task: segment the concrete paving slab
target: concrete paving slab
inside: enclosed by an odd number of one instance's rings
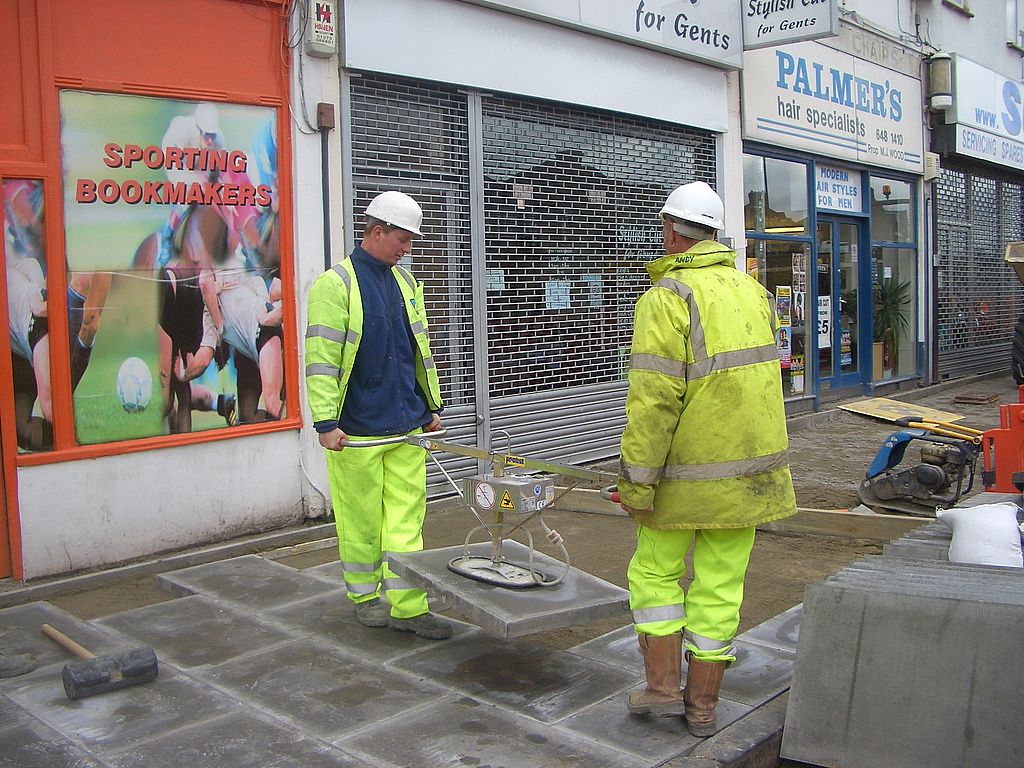
[[[107,759],[112,768],[182,768],[249,768],[371,768],[376,765],[354,758],[338,748],[307,737],[292,727],[244,711],[211,721],[201,726],[171,731],[160,737],[135,745]]]
[[[33,675],[17,678],[22,684],[6,689],[6,695],[29,713],[60,733],[77,741],[99,757],[106,759],[114,751],[187,725],[196,725],[237,709],[238,705],[233,699],[206,686],[167,664],[162,664],[158,678],[150,683],[117,690],[74,701],[67,698],[62,687],[58,667],[52,667],[57,673],[44,681]]]
[[[342,568],[339,560],[332,560],[334,561],[303,569],[302,573],[307,576],[323,580],[331,583],[345,590]]]
[[[225,601],[243,605],[250,611],[257,611],[339,590],[326,582],[306,575],[301,571],[256,555],[248,555],[191,567],[156,576],[160,588],[181,596],[199,593]]]
[[[617,629],[571,648],[569,652],[579,656],[623,669],[641,677],[644,673],[643,662],[639,652],[637,637],[634,627],[630,624]]]
[[[543,722],[556,722],[613,694],[634,686],[638,681],[637,676],[615,667],[584,659],[575,654],[519,640],[504,640],[477,634],[472,634],[448,641],[427,652],[404,657],[394,663],[395,667],[464,693],[480,701],[497,705]]]
[[[792,652],[796,652],[798,644],[803,617],[803,604],[801,603],[751,629],[739,636],[744,641],[750,643]]]
[[[45,623],[50,624],[82,645],[99,655],[125,650],[125,639],[109,632],[102,631],[90,623],[82,620],[47,602],[39,601],[0,610],[0,645],[6,653],[29,653],[35,657],[38,667],[45,667],[59,662],[63,664],[75,660],[74,656],[41,632],[40,626]],[[19,678],[0,679],[0,690],[11,681]]]
[[[682,717],[656,718],[632,715],[628,712],[626,702],[629,691],[609,698],[558,723],[557,727],[610,747],[615,748],[644,759],[651,765],[658,765],[663,761],[691,750],[702,740],[689,734]],[[723,729],[752,710],[749,706],[722,697],[717,710],[718,722]],[[633,690],[641,690],[642,684]]]
[[[365,656],[344,653],[319,643],[302,640],[204,670],[203,679],[232,694],[247,704],[258,708],[308,734],[332,741],[357,731],[364,726],[405,713],[439,700],[446,695],[446,689],[401,672],[375,664],[367,664]]]
[[[464,554],[466,547],[458,546],[391,555],[391,567],[398,574],[440,598],[484,631],[499,637],[519,637],[527,634],[581,624],[623,615],[629,591],[571,567],[562,582],[552,586],[523,589],[511,589],[479,582],[448,570],[449,561]],[[565,571],[565,565],[539,552],[534,552],[534,567],[550,578],[556,578]],[[517,542],[507,540],[503,545],[503,553],[507,560],[517,564],[529,563],[529,548]],[[490,542],[470,545],[470,554],[475,557],[491,557]]]
[[[0,695],[0,764],[6,768],[104,768],[105,764],[94,758],[85,750],[35,718],[30,717],[16,703],[4,696]]]
[[[360,756],[370,765],[405,766],[513,766],[517,768],[544,768],[551,766],[570,768],[640,768],[649,766],[648,762],[616,749],[605,747],[595,742],[467,698],[454,701],[443,701],[402,718],[400,722],[385,721],[378,726],[336,743],[343,748]]]
[[[808,588],[800,651],[791,689],[782,746],[783,757],[819,765],[855,765],[859,768],[950,768],[968,766],[1024,764],[1024,737],[1016,713],[1024,683],[1024,670],[1011,661],[1019,656],[1022,607],[960,599],[902,595],[869,587],[821,583]]]
[[[346,597],[329,594],[267,611],[260,619],[285,628],[292,632],[315,637],[323,641],[328,645],[358,656],[368,662],[387,662],[408,654],[417,652],[429,647],[444,644],[436,641],[425,640],[410,633],[393,631],[387,628],[365,628],[357,622],[353,605]],[[453,626],[453,638],[477,632],[476,627],[450,618]]]
[[[756,707],[775,697],[789,688],[797,655],[790,651],[750,643],[737,638],[734,643],[736,650],[736,660],[725,673],[721,687],[721,695],[733,701]]]
[[[252,618],[233,605],[200,595],[194,595],[109,616],[95,621],[99,626],[116,631],[154,649],[161,663],[165,660],[186,669],[222,663],[233,658],[295,640],[296,636],[273,624]]]

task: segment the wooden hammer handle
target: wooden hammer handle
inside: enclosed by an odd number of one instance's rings
[[[97,657],[93,653],[52,626],[44,623],[41,627],[41,631],[49,637],[54,640],[67,650],[71,652],[81,659],[91,659]]]

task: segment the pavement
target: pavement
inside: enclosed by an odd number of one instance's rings
[[[556,650],[521,637],[499,637],[475,624],[457,621],[453,639],[439,642],[357,624],[336,561],[301,570],[246,550],[259,542],[247,542],[78,578],[81,586],[148,568],[175,599],[90,620],[79,619],[45,599],[76,580],[37,585],[7,585],[0,593],[0,649],[34,654],[39,666],[28,675],[0,680],[0,768],[234,767],[432,766],[587,766],[699,768],[759,768],[777,765],[803,613],[801,604],[737,637],[738,660],[726,674],[718,714],[722,730],[709,739],[692,738],[679,718],[651,719],[626,713],[626,694],[643,685],[643,666],[630,625],[566,650]],[[75,658],[39,631],[48,622],[100,656],[142,646],[155,649],[161,671],[155,681],[73,701],[64,696],[60,671]]]

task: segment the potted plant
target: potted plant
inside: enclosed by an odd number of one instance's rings
[[[881,279],[874,287],[873,296],[873,340],[875,344],[876,356],[880,345],[881,351],[881,366],[883,370],[890,371],[894,368],[898,355],[900,338],[909,326],[909,320],[903,308],[911,303],[911,283],[907,281],[901,283],[894,277]]]

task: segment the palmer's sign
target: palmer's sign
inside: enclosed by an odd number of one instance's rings
[[[747,52],[742,80],[743,132],[745,138],[888,168],[920,173],[923,169],[922,99],[920,81],[856,57],[813,42],[802,42],[778,48]]]
[[[737,69],[742,66],[743,36],[740,0],[585,0],[463,0],[476,4],[523,15],[707,63],[720,68]]]

